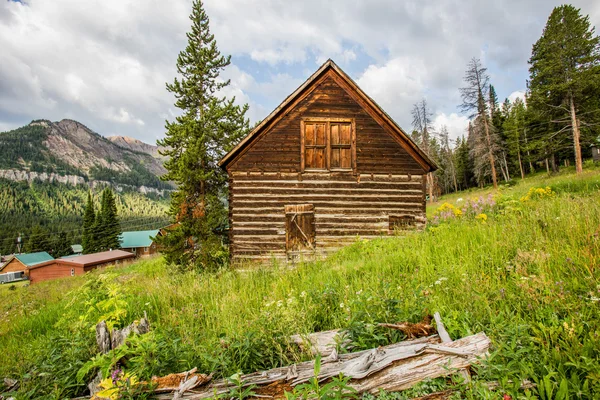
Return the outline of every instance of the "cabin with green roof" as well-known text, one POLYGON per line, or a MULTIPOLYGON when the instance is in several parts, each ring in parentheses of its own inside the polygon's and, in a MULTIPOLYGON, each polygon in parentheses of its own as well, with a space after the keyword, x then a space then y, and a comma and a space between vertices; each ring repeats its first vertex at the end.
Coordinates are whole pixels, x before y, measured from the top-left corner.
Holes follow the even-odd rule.
POLYGON ((37 264, 43 263, 48 261, 55 260, 52 256, 46 252, 37 252, 33 253, 17 254, 13 256, 3 264, 0 268, 0 273, 19 272, 25 272, 26 275, 28 275, 28 268, 37 264))
POLYGON ((146 230, 144 231, 137 231, 123 232, 119 237, 121 248, 122 250, 130 252, 136 255, 136 257, 148 257, 157 253, 157 246, 153 239, 160 234, 160 230, 146 230))

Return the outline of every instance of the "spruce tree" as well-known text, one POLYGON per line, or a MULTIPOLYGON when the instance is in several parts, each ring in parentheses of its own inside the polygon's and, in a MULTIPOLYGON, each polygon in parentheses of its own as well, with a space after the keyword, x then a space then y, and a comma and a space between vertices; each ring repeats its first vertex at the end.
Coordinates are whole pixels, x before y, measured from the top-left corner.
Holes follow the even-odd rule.
MULTIPOLYGON (((600 38, 594 34, 594 28, 590 25, 589 16, 582 16, 580 10, 570 5, 564 5, 554 8, 548 20, 542 35, 533 47, 530 61, 530 78, 529 82, 530 102, 533 107, 546 115, 548 120, 556 121, 564 127, 556 132, 548 132, 545 142, 550 145, 556 142, 556 135, 567 128, 571 130, 576 170, 579 175, 582 171, 581 131, 582 117, 586 110, 586 104, 597 104, 600 86, 600 38)), ((549 151, 555 150, 552 146, 548 146, 549 151)), ((551 155, 554 159, 554 151, 551 155)))
POLYGON ((71 242, 68 237, 66 232, 60 232, 55 238, 53 245, 53 249, 52 256, 55 258, 66 256, 72 254, 71 242))
POLYGON ((184 267, 213 268, 227 260, 227 251, 216 231, 223 231, 227 224, 226 200, 227 196, 227 174, 217 165, 219 161, 248 130, 248 120, 244 117, 248 106, 239 107, 234 104, 234 100, 221 97, 219 92, 230 83, 219 78, 219 74, 230 64, 230 57, 223 56, 218 49, 216 41, 209 28, 209 19, 200 0, 194 0, 190 17, 192 23, 191 32, 187 33, 187 47, 179 53, 176 66, 179 77, 165 86, 176 98, 175 106, 181 110, 181 115, 166 123, 166 137, 157 143, 165 149, 160 153, 168 157, 165 166, 167 172, 161 179, 177 183, 177 191, 172 195, 171 213, 178 224, 160 241, 167 261, 184 267))
POLYGON ((106 188, 103 192, 101 202, 101 208, 100 212, 101 216, 101 224, 98 229, 99 246, 99 250, 103 251, 120 248, 119 238, 121 231, 117 213, 117 209, 114 194, 110 188, 106 188))
POLYGON ((24 248, 24 252, 27 253, 40 252, 44 251, 48 252, 52 252, 52 244, 49 239, 49 232, 40 225, 35 225, 29 235, 25 243, 24 248))
POLYGON ((516 98, 512 105, 507 100, 503 107, 503 112, 505 116, 503 123, 503 129, 506 146, 510 159, 517 165, 522 179, 525 177, 525 173, 523 163, 523 152, 525 145, 524 140, 526 129, 526 118, 525 120, 526 110, 525 104, 520 98, 516 98))
POLYGON ((93 200, 91 192, 88 192, 88 199, 85 207, 83 219, 83 227, 82 242, 83 254, 88 254, 94 252, 96 246, 95 241, 94 228, 96 223, 96 219, 93 200))

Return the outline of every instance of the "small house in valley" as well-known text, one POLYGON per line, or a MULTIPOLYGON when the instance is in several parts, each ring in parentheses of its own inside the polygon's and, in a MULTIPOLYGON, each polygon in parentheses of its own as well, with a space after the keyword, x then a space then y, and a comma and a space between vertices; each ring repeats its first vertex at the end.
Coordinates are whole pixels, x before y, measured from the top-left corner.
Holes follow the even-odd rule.
POLYGON ((294 259, 300 256, 327 253, 355 240, 357 236, 372 238, 390 234, 398 229, 412 229, 425 224, 425 196, 426 174, 436 169, 436 165, 384 111, 366 94, 330 59, 283 102, 220 161, 219 165, 227 171, 229 178, 229 239, 232 261, 245 260, 294 259))
POLYGON ((0 268, 0 274, 15 272, 24 272, 27 276, 29 267, 42 263, 47 262, 54 259, 51 255, 46 252, 36 252, 34 253, 18 254, 14 255, 7 260, 0 268))
POLYGON ((117 250, 103 252, 76 256, 70 256, 37 264, 28 268, 29 274, 29 279, 31 284, 54 279, 71 276, 81 275, 92 270, 110 265, 121 265, 134 259, 135 255, 129 252, 117 250))
POLYGON ((160 234, 160 230, 148 230, 144 231, 139 231, 123 232, 119 238, 121 249, 128 252, 135 254, 136 257, 146 257, 157 253, 157 244, 151 239, 160 234))

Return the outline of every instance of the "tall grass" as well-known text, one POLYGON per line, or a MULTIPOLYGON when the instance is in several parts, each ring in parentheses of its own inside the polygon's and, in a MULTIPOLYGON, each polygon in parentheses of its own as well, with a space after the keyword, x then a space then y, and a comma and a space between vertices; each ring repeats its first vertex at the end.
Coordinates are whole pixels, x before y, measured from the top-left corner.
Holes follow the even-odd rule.
MULTIPOLYGON (((356 243, 322 261, 308 263, 292 268, 278 264, 247 271, 223 270, 215 274, 179 273, 165 265, 162 259, 143 261, 126 268, 0 292, 0 376, 21 379, 20 398, 57 398, 84 393, 86 380, 77 381, 76 372, 95 355, 93 326, 101 316, 114 316, 115 325, 125 325, 147 314, 153 331, 146 339, 131 343, 124 366, 144 380, 155 374, 178 372, 197 366, 199 370, 223 376, 280 366, 311 358, 286 340, 289 335, 338 328, 350 329, 356 348, 367 348, 404 339, 401 334, 378 327, 376 322, 417 321, 429 313, 440 310, 451 336, 457 338, 483 330, 493 341, 491 356, 477 370, 475 381, 500 380, 503 391, 515 397, 524 396, 510 383, 529 378, 550 389, 532 393, 542 398, 553 398, 558 390, 567 390, 572 398, 599 398, 600 378, 596 362, 600 357, 599 261, 600 257, 600 179, 596 172, 577 180, 572 176, 550 178, 538 177, 502 190, 501 207, 485 221, 464 218, 448 221, 422 232, 356 243), (518 200, 533 186, 551 186, 556 196, 524 202, 518 200)), ((463 396, 483 397, 483 392, 466 391, 463 396)), ((456 202, 459 195, 444 200, 456 202)), ((96 366, 108 361, 96 359, 96 366)))

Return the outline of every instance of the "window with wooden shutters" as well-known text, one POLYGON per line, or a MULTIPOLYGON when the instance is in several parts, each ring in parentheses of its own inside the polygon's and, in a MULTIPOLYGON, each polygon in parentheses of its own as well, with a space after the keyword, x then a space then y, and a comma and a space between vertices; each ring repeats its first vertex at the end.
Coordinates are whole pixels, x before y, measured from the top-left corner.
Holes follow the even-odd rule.
POLYGON ((414 215, 388 215, 389 223, 389 233, 393 233, 397 230, 404 230, 414 227, 416 222, 414 215))
POLYGON ((330 169, 352 169, 352 139, 351 134, 352 128, 350 123, 330 123, 330 169))
POLYGON ((304 155, 305 169, 326 169, 326 153, 327 149, 326 132, 326 123, 306 123, 304 131, 304 155))
POLYGON ((329 170, 336 171, 342 170, 351 171, 356 169, 356 140, 354 122, 348 119, 333 118, 327 119, 313 119, 307 118, 301 123, 302 141, 301 170, 329 170))

